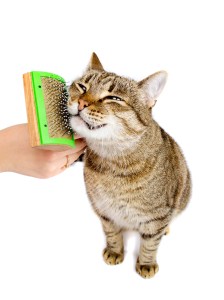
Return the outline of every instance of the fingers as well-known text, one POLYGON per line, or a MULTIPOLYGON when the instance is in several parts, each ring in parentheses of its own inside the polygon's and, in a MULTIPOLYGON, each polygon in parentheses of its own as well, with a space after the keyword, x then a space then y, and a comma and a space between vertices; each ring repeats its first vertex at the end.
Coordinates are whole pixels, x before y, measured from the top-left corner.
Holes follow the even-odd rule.
POLYGON ((75 134, 74 136, 75 140, 83 138, 83 137, 78 134, 75 134))
MULTIPOLYGON (((84 139, 83 138, 80 138, 76 139, 76 145, 74 149, 70 149, 65 151, 57 152, 59 151, 44 150, 40 152, 43 157, 42 156, 42 160, 46 165, 50 171, 48 172, 47 173, 46 178, 48 178, 56 175, 62 172, 63 171, 76 161, 79 157, 84 151, 86 147, 86 143, 84 139)), ((38 151, 40 151, 39 148, 38 151)))
POLYGON ((70 166, 72 164, 80 157, 81 153, 82 155, 84 151, 82 148, 81 150, 75 153, 68 156, 68 162, 70 166))
POLYGON ((83 152, 83 149, 81 149, 81 150, 75 153, 69 154, 71 155, 66 155, 60 162, 61 169, 64 170, 74 163, 79 157, 83 152))
POLYGON ((76 140, 76 146, 74 150, 77 150, 74 152, 78 152, 86 147, 86 141, 83 139, 80 139, 76 140))
POLYGON ((65 165, 63 166, 69 166, 75 162, 84 151, 86 147, 86 141, 84 139, 80 138, 81 139, 76 140, 76 146, 71 153, 71 150, 68 151, 65 156, 66 156, 66 161, 67 161, 65 165))
MULTIPOLYGON (((76 140, 75 148, 74 148, 67 150, 59 152, 54 151, 53 159, 57 160, 63 158, 67 155, 75 154, 76 153, 80 151, 81 149, 83 152, 86 147, 86 143, 84 139, 81 138, 76 140)), ((53 151, 52 152, 53 154, 53 151)))
POLYGON ((42 174, 36 174, 38 175, 34 177, 43 178, 49 178, 55 176, 59 174, 65 170, 72 164, 76 161, 83 152, 84 151, 82 148, 81 150, 75 153, 70 154, 63 157, 59 160, 49 161, 47 162, 44 169, 42 167, 41 170, 42 174))
POLYGON ((83 140, 79 140, 81 141, 77 141, 76 144, 75 148, 70 150, 67 150, 63 152, 63 157, 65 157, 67 155, 71 155, 75 154, 74 155, 78 153, 78 157, 80 154, 79 154, 81 150, 81 153, 84 152, 84 151, 86 147, 86 142, 83 140))

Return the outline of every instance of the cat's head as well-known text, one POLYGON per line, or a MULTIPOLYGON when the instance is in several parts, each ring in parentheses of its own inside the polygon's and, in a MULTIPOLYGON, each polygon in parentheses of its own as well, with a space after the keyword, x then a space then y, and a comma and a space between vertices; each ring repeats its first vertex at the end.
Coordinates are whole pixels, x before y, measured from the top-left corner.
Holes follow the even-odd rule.
POLYGON ((157 98, 161 92, 165 84, 167 77, 167 72, 161 71, 153 74, 139 82, 105 71, 96 54, 93 53, 87 69, 83 76, 72 83, 69 90, 68 110, 71 115, 71 119, 70 123, 73 130, 88 140, 99 140, 124 141, 141 135, 147 128, 151 120, 151 109, 154 105, 157 98))

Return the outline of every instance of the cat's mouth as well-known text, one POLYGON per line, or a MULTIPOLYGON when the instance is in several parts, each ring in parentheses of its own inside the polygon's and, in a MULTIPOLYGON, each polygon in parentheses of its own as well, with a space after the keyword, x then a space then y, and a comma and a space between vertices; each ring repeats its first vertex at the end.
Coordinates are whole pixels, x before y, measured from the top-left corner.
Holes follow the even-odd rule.
POLYGON ((108 124, 103 124, 95 126, 91 125, 85 121, 83 120, 87 126, 89 130, 93 130, 101 128, 107 125, 108 124))
POLYGON ((73 117, 78 118, 79 118, 80 121, 86 125, 86 127, 90 130, 94 130, 102 128, 106 126, 107 124, 94 125, 90 124, 86 121, 79 115, 77 115, 73 117))

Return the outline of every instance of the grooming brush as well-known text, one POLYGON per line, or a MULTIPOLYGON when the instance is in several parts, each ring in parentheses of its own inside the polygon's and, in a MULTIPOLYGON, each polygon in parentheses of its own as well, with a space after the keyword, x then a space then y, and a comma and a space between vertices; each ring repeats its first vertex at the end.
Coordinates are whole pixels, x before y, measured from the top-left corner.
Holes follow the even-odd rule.
POLYGON ((65 80, 61 77, 55 74, 44 72, 33 71, 25 74, 23 74, 24 89, 28 122, 29 133, 31 146, 57 150, 64 150, 75 146, 75 143, 73 134, 69 124, 69 114, 66 106, 68 98, 68 94, 65 80))

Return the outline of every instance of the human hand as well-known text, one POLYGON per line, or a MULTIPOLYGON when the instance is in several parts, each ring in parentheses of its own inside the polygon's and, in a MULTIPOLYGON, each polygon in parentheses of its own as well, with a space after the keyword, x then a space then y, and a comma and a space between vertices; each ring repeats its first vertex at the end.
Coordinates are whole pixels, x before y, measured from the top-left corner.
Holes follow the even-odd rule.
POLYGON ((60 173, 65 170, 67 166, 71 165, 84 152, 86 145, 85 141, 79 136, 75 134, 76 143, 76 147, 72 149, 61 151, 44 150, 39 148, 32 148, 30 145, 27 124, 20 124, 4 129, 0 131, 0 172, 14 172, 25 175, 40 178, 48 178, 56 175, 60 173))

